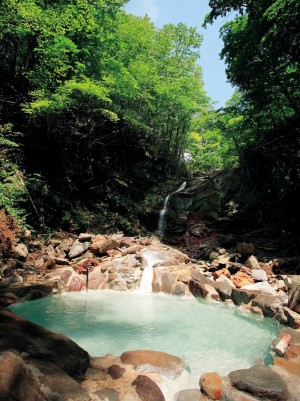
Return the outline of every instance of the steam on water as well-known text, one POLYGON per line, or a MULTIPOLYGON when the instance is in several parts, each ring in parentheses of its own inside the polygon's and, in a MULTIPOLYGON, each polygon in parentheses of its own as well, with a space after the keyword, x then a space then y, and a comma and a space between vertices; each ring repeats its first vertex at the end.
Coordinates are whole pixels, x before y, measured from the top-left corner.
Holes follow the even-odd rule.
POLYGON ((15 304, 12 308, 15 312, 51 330, 62 333, 70 337, 93 356, 101 356, 111 353, 118 355, 127 350, 144 349, 163 351, 181 357, 186 363, 188 371, 181 376, 181 388, 198 388, 198 380, 202 373, 215 371, 222 375, 228 374, 232 370, 250 367, 260 358, 264 358, 279 327, 274 321, 241 312, 238 308, 204 301, 198 302, 194 297, 178 297, 161 294, 142 294, 138 292, 118 292, 107 290, 90 292, 70 293, 29 302, 15 304))
POLYGON ((168 203, 171 196, 183 190, 186 186, 186 182, 183 182, 178 189, 167 196, 164 200, 163 208, 160 211, 158 225, 157 233, 162 235, 164 234, 165 216, 168 207, 168 203))

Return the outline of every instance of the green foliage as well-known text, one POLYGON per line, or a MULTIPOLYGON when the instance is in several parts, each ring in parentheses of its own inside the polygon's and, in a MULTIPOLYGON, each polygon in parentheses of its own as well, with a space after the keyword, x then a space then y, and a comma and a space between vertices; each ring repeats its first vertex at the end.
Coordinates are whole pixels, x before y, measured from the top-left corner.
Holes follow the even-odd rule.
POLYGON ((14 160, 16 157, 16 150, 20 145, 13 140, 17 138, 21 135, 12 131, 13 128, 11 124, 6 124, 4 125, 0 125, 0 208, 2 208, 15 219, 20 226, 25 225, 26 213, 26 201, 25 201, 27 193, 21 178, 22 174, 14 160))
POLYGON ((221 29, 221 36, 224 42, 224 47, 221 54, 227 64, 227 74, 230 81, 241 89, 245 98, 250 104, 247 113, 255 116, 261 128, 273 128, 283 123, 286 119, 299 114, 300 110, 299 62, 300 24, 300 3, 296 0, 284 0, 268 1, 260 0, 241 2, 237 0, 211 0, 209 4, 212 9, 210 13, 206 18, 206 23, 212 22, 219 16, 224 16, 233 11, 237 11, 239 15, 224 25, 221 29))

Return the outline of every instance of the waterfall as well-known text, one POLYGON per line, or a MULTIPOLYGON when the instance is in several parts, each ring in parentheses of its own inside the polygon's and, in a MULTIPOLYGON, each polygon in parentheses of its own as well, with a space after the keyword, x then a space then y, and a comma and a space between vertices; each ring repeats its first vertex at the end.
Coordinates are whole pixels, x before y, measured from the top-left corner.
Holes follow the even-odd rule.
POLYGON ((164 233, 165 217, 165 216, 167 209, 169 200, 171 196, 183 190, 186 186, 186 182, 183 182, 179 187, 178 189, 168 195, 167 196, 164 200, 163 207, 160 211, 158 225, 157 233, 161 235, 165 234, 164 233))
POLYGON ((151 251, 147 251, 142 253, 142 257, 143 257, 145 263, 145 267, 143 271, 142 276, 140 283, 140 292, 147 293, 148 293, 152 292, 153 270, 153 268, 152 268, 154 264, 161 261, 158 254, 155 252, 151 251))

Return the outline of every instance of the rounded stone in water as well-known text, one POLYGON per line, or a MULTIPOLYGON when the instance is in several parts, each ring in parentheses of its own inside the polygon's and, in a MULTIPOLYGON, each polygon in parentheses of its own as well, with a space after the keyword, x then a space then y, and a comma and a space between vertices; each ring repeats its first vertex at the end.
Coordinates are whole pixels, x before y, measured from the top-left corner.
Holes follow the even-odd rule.
POLYGON ((136 292, 117 292, 106 290, 66 294, 23 303, 16 304, 10 308, 20 315, 51 330, 67 335, 93 356, 103 356, 110 353, 120 355, 125 351, 139 349, 162 351, 181 357, 185 362, 190 373, 186 387, 197 386, 200 375, 206 372, 216 371, 221 375, 225 375, 234 370, 250 367, 256 363, 258 359, 264 359, 278 330, 278 324, 270 319, 262 319, 247 312, 243 313, 237 308, 221 304, 204 301, 199 302, 193 297, 178 297, 161 294, 143 294, 136 292))

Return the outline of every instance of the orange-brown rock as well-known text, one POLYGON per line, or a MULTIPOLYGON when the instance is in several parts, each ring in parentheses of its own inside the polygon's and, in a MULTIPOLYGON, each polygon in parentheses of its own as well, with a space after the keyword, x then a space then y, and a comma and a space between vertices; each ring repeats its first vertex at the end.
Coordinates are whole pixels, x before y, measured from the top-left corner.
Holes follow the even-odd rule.
POLYGON ((158 372, 168 371, 178 376, 182 371, 184 367, 184 364, 181 358, 167 353, 149 350, 134 350, 125 352, 121 355, 121 359, 122 363, 127 364, 131 364, 135 366, 135 367, 143 365, 150 365, 156 367, 158 372))
POLYGON ((273 361, 274 365, 276 365, 281 367, 290 373, 299 377, 300 380, 300 363, 295 362, 291 360, 288 360, 284 358, 279 357, 275 357, 273 361))
POLYGON ((284 356, 286 359, 290 359, 299 358, 300 360, 300 344, 295 344, 290 346, 284 356))
POLYGON ((95 255, 101 255, 107 252, 108 250, 117 249, 120 244, 120 242, 115 239, 101 235, 96 235, 90 247, 91 252, 95 255))
POLYGON ((252 278, 247 274, 243 272, 237 272, 233 277, 232 275, 231 279, 234 284, 237 288, 240 288, 246 285, 253 284, 254 282, 252 278))
POLYGON ((215 372, 211 372, 213 373, 206 373, 201 376, 199 382, 202 393, 203 392, 212 400, 221 400, 223 396, 222 381, 221 377, 215 372))
POLYGON ((223 269, 218 270, 213 273, 214 279, 216 280, 222 275, 223 275, 228 278, 232 277, 231 276, 231 275, 228 269, 227 268, 223 268, 223 269))

